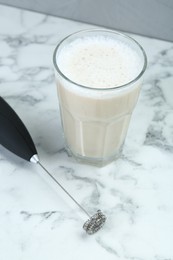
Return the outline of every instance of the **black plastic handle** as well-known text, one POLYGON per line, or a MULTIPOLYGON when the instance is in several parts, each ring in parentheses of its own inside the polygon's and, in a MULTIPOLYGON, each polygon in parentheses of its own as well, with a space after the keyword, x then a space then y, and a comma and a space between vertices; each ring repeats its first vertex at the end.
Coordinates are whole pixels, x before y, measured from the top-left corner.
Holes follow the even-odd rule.
POLYGON ((28 131, 23 123, 19 117, 15 112, 1 96, 0 98, 0 144, 1 144, 6 148, 15 154, 24 159, 30 161, 31 157, 35 154, 37 154, 37 152, 35 146, 31 137, 28 131))

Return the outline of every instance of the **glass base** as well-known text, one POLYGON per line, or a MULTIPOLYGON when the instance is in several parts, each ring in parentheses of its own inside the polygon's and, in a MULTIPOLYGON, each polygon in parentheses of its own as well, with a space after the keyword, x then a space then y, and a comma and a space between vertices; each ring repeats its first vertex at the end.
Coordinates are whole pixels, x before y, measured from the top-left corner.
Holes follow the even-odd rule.
POLYGON ((115 153, 111 156, 103 158, 94 158, 78 155, 80 154, 74 154, 76 153, 72 152, 70 148, 66 146, 65 148, 67 152, 70 156, 74 157, 77 162, 84 164, 93 165, 93 166, 102 167, 107 165, 116 160, 121 156, 122 152, 122 148, 123 146, 118 150, 119 151, 115 153))

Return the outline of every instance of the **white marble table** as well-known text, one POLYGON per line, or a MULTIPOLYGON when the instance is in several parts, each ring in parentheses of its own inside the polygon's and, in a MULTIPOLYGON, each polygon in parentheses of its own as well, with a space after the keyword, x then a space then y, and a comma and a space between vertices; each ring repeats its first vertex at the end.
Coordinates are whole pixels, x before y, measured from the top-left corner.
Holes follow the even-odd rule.
POLYGON ((173 44, 171 43, 134 35, 133 37, 139 41, 147 52, 149 64, 140 98, 132 118, 122 157, 115 162, 103 168, 81 165, 77 163, 65 153, 62 133, 52 65, 52 53, 55 46, 62 37, 81 29, 91 28, 93 26, 67 20, 21 10, 0 5, 0 95, 15 109, 29 129, 37 148, 42 162, 88 211, 94 213, 99 207, 107 214, 107 223, 101 231, 92 236, 87 236, 81 228, 86 218, 67 196, 50 181, 39 166, 27 162, 13 155, 0 146, 0 260, 58 260, 98 259, 109 260, 121 259, 138 260, 173 260, 173 44))

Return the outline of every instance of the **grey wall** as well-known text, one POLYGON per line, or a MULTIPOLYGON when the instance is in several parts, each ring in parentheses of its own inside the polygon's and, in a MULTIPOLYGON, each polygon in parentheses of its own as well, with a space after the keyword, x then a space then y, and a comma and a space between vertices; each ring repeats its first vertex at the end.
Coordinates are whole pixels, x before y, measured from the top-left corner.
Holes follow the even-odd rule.
POLYGON ((158 38, 173 41, 173 0, 21 0, 0 0, 0 3, 2 3, 27 9, 41 12, 58 16, 86 22, 107 27, 140 34, 158 38))

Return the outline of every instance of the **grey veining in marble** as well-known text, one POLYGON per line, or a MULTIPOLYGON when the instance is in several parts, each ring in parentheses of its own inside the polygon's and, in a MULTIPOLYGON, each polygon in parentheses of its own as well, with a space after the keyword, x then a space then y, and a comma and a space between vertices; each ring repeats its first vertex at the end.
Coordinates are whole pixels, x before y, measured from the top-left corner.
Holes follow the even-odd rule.
POLYGON ((0 146, 0 260, 58 260, 98 259, 109 260, 121 259, 132 260, 173 260, 173 141, 173 43, 142 37, 135 35, 134 38, 139 41, 147 52, 149 63, 140 97, 132 118, 122 157, 115 162, 103 168, 99 168, 78 164, 65 152, 60 123, 59 111, 53 72, 52 53, 55 46, 63 37, 75 31, 93 27, 84 24, 53 17, 6 7, 0 5, 0 95, 5 98, 21 117, 31 134, 36 145, 42 162, 52 173, 91 214, 99 208, 107 214, 107 222, 103 229, 93 236, 88 236, 82 231, 82 226, 86 218, 67 196, 50 181, 39 166, 26 162, 10 153, 0 146))

